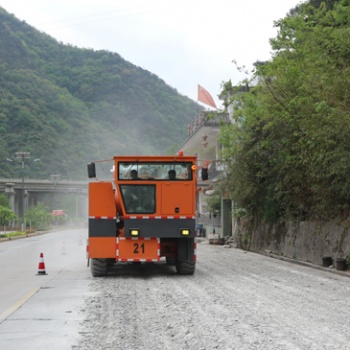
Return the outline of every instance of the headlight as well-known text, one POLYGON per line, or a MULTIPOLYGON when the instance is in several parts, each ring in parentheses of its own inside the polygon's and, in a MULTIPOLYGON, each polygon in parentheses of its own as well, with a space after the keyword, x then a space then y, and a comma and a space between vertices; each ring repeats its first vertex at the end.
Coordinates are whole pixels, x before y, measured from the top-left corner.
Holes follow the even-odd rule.
POLYGON ((138 236, 139 234, 139 230, 137 229, 130 229, 130 235, 133 236, 138 236))
POLYGON ((188 229, 181 229, 181 235, 185 236, 189 236, 190 234, 190 230, 188 229))

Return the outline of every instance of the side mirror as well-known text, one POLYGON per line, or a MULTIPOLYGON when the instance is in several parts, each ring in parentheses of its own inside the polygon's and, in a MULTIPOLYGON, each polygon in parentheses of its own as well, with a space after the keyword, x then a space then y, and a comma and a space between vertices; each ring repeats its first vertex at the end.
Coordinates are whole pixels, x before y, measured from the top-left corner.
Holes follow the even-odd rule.
POLYGON ((87 165, 88 175, 89 178, 96 178, 96 170, 95 163, 92 162, 87 165))
POLYGON ((208 180, 208 169, 206 168, 202 168, 201 171, 201 178, 203 181, 208 180))

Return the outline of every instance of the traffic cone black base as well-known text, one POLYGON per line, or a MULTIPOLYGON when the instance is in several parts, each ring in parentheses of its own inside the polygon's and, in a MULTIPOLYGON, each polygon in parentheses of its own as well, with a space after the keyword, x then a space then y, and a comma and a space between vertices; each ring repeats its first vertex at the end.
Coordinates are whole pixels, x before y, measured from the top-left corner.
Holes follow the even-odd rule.
POLYGON ((44 257, 43 258, 43 253, 41 253, 40 256, 40 258, 38 266, 38 271, 37 275, 47 275, 45 268, 44 257))

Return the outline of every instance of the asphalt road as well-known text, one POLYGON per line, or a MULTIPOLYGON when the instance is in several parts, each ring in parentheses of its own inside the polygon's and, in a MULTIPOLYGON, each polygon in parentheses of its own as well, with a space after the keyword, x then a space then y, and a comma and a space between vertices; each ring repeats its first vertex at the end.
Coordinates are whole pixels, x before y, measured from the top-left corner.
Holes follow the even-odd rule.
POLYGON ((289 350, 350 349, 350 278, 330 272, 299 265, 240 250, 210 245, 205 241, 198 243, 197 253, 198 259, 195 276, 178 276, 173 268, 164 263, 147 265, 117 265, 108 277, 93 279, 86 267, 85 252, 86 229, 56 232, 11 242, 0 243, 1 284, 0 293, 0 349, 13 350, 57 350, 116 350, 170 350, 178 349, 199 350, 268 349, 289 350), (40 252, 43 251, 47 276, 36 276, 40 252))
POLYGON ((84 301, 83 295, 88 295, 88 287, 90 276, 90 272, 86 265, 85 252, 86 230, 67 230, 53 232, 28 238, 19 239, 0 243, 0 349, 9 350, 39 350, 43 349, 56 350, 71 349, 71 345, 79 334, 79 324, 83 317, 81 313, 84 301), (44 264, 47 275, 37 275, 40 261, 40 253, 44 254, 44 264))

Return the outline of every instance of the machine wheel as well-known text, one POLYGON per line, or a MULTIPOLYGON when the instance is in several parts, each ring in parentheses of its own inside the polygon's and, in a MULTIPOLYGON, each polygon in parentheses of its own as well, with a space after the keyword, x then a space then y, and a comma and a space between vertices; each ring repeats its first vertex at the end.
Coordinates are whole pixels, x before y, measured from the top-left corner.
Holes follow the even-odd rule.
POLYGON ((176 263, 176 270, 178 274, 185 275, 193 275, 195 270, 195 263, 194 261, 184 260, 178 260, 176 263))
POLYGON ((93 277, 101 277, 106 275, 108 270, 108 259, 104 259, 92 258, 91 261, 91 272, 93 277))

